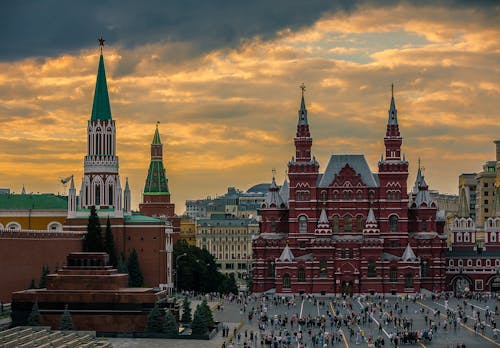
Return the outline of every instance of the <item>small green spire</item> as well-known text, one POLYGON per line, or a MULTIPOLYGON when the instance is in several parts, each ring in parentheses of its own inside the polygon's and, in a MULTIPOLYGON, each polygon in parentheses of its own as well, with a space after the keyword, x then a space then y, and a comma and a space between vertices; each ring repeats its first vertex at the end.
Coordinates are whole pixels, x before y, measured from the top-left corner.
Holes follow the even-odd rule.
POLYGON ((158 121, 156 125, 156 129, 154 135, 152 143, 152 145, 161 145, 161 142, 159 133, 158 126, 160 122, 158 121))
POLYGON ((101 120, 110 120, 112 119, 108 92, 106 78, 103 55, 102 54, 102 46, 104 40, 100 37, 100 42, 101 52, 99 61, 97 77, 95 90, 92 110, 91 119, 92 121, 101 120))

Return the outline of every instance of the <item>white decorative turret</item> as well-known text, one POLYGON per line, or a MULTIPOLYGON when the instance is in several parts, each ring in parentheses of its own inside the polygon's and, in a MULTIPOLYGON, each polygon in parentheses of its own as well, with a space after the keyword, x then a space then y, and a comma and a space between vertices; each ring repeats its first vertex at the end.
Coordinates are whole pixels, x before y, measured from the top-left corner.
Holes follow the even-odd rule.
POLYGON ((376 235, 380 234, 380 230, 378 227, 377 221, 376 219, 372 208, 370 208, 363 232, 364 235, 376 235))
POLYGON ((74 183, 73 176, 71 176, 69 192, 68 193, 68 217, 72 217, 75 215, 77 208, 77 202, 76 191, 74 183))
POLYGON ((292 262, 295 258, 291 250, 287 244, 283 250, 283 251, 280 257, 279 256, 279 261, 284 262, 292 262))
POLYGON ((403 259, 401 260, 405 262, 412 261, 416 261, 417 259, 417 257, 411 247, 410 243, 408 243, 408 244, 401 258, 403 259))
POLYGON ((331 229, 325 209, 322 209, 319 220, 318 221, 317 227, 315 230, 315 235, 318 236, 330 236, 332 233, 332 229, 331 229))
POLYGON ((167 264, 166 271, 167 271, 166 278, 166 284, 160 284, 160 287, 169 290, 169 292, 173 292, 174 287, 173 276, 173 224, 169 221, 165 221, 165 239, 166 263, 167 264))
POLYGON ((126 183, 124 193, 124 214, 126 215, 130 215, 131 213, 131 194, 128 182, 128 176, 126 179, 126 183))

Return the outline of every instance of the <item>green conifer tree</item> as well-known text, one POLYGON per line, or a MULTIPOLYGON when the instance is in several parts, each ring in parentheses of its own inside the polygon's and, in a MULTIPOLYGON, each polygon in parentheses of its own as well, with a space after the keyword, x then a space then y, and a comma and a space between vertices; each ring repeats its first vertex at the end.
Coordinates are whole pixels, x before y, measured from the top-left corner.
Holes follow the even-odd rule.
POLYGON ((68 309, 68 305, 65 305, 65 307, 64 311, 61 316, 59 330, 65 331, 70 330, 74 330, 74 328, 71 315, 68 309))
POLYGON ((169 309, 166 313, 163 328, 163 332, 170 336, 170 337, 174 337, 178 335, 178 325, 175 318, 173 314, 169 309))
POLYGON ((84 240, 84 251, 93 252, 100 252, 104 251, 104 246, 102 238, 102 234, 100 222, 96 210, 94 206, 92 206, 91 209, 87 227, 87 233, 84 240))
POLYGON ((182 308, 182 313, 181 322, 186 323, 190 323, 192 319, 191 312, 191 302, 189 301, 187 296, 185 296, 183 301, 182 308))
POLYGON ((210 327, 214 326, 214 323, 213 314, 208 304, 206 299, 203 299, 202 303, 198 306, 200 306, 200 310, 202 314, 205 318, 207 325, 210 327))
POLYGON ((32 309, 29 316, 27 320, 27 325, 30 326, 39 326, 41 322, 41 318, 38 305, 37 302, 35 302, 32 307, 32 309))
POLYGON ((159 333, 163 332, 163 318, 156 302, 153 308, 149 313, 147 317, 147 321, 146 330, 144 331, 151 333, 159 333))
POLYGON ((137 253, 135 249, 133 249, 129 257, 127 266, 129 274, 129 286, 132 287, 142 287, 144 282, 143 275, 140 269, 140 267, 137 253))
POLYGON ((108 215, 105 234, 105 251, 107 252, 109 256, 110 264, 114 266, 115 268, 117 265, 117 260, 114 241, 113 234, 111 228, 110 220, 108 215))
POLYGON ((42 265, 42 272, 39 283, 39 289, 46 288, 46 284, 47 276, 50 272, 48 265, 44 265, 43 267, 42 265))
POLYGON ((192 334, 195 335, 205 335, 208 331, 208 324, 205 317, 200 308, 200 305, 198 305, 194 313, 193 318, 191 325, 192 334))
POLYGON ((126 261, 125 254, 122 252, 121 252, 119 257, 117 269, 118 273, 123 273, 128 274, 127 262, 126 261))
POLYGON ((33 279, 32 278, 28 289, 35 289, 36 287, 35 280, 33 279))

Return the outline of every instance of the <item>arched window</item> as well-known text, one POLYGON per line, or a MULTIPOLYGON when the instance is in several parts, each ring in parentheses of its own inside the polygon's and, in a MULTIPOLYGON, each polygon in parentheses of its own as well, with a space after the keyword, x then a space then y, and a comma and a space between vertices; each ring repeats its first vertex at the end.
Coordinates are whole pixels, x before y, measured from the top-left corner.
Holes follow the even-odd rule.
POLYGON ((376 277, 376 265, 374 260, 373 259, 369 259, 371 260, 368 260, 368 269, 367 276, 370 277, 376 277))
POLYGON ((338 191, 336 190, 334 191, 333 192, 333 199, 336 200, 338 199, 338 191))
POLYGON ((405 277, 405 288, 413 288, 413 275, 411 274, 406 274, 405 277))
POLYGON ((427 230, 427 222, 424 218, 421 222, 421 230, 422 232, 426 232, 427 230))
POLYGON ((397 282, 397 268, 395 267, 391 267, 390 270, 390 282, 394 283, 397 282))
POLYGON ((282 285, 283 289, 290 289, 290 276, 288 274, 284 274, 283 277, 283 281, 282 285))
POLYGON ((328 201, 327 200, 327 193, 326 191, 322 191, 321 194, 321 200, 324 202, 328 201))
POLYGON ((370 202, 373 202, 375 199, 375 194, 373 190, 370 190, 368 194, 368 198, 370 202))
POLYGON ((299 233, 307 233, 307 217, 303 215, 299 217, 299 233))
POLYGON ((112 204, 113 206, 113 198, 114 194, 113 193, 113 185, 109 185, 108 192, 108 199, 110 207, 112 204))
POLYGON ((344 232, 351 232, 352 230, 352 220, 351 216, 347 215, 344 218, 344 232))
POLYGON ((303 268, 299 268, 298 271, 298 275, 297 273, 298 278, 298 282, 304 282, 306 281, 305 276, 305 269, 303 268))
POLYGON ((15 222, 10 222, 6 225, 6 229, 9 230, 21 230, 21 225, 19 223, 15 222))
POLYGON ((273 261, 269 261, 268 264, 268 275, 269 277, 273 277, 274 279, 275 275, 275 265, 273 261))
POLYGON ((338 215, 334 215, 332 221, 332 228, 333 232, 339 232, 339 217, 338 215))
POLYGON ((360 190, 358 190, 356 194, 356 199, 358 200, 362 200, 363 196, 362 198, 362 191, 360 190))
POLYGON ((95 195, 95 205, 98 205, 98 207, 101 203, 101 191, 100 184, 96 184, 95 195))
POLYGON ((271 223, 270 230, 271 228, 271 233, 275 233, 276 231, 276 222, 274 218, 272 218, 271 223))
POLYGON ((364 220, 363 216, 359 215, 356 218, 356 228, 357 232, 362 232, 364 227, 364 220))
POLYGON ((424 277, 428 277, 430 272, 430 266, 428 260, 422 260, 421 263, 421 276, 424 277))
POLYGON ((319 265, 320 270, 319 275, 321 277, 327 277, 327 263, 326 259, 322 258, 321 260, 320 258, 319 265))
POLYGON ((50 222, 48 226, 48 231, 62 231, 62 227, 61 223, 57 222, 50 222))
POLYGON ((389 231, 392 232, 397 232, 398 230, 398 217, 395 215, 391 215, 389 218, 389 231))

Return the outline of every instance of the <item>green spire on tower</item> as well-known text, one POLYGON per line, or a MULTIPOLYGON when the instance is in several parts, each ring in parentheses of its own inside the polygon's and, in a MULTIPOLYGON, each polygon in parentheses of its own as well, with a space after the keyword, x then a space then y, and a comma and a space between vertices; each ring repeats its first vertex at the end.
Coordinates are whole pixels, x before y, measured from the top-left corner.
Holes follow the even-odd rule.
POLYGON ((97 78, 94 96, 91 118, 92 121, 103 120, 110 120, 112 119, 108 92, 106 78, 103 55, 102 54, 102 49, 105 40, 100 37, 99 40, 101 52, 100 57, 98 68, 97 78))
POLYGON ((163 164, 162 153, 162 144, 160 138, 158 126, 159 122, 158 121, 151 146, 151 160, 144 190, 144 194, 169 194, 168 184, 168 180, 165 169, 163 164))
POLYGON ((159 122, 157 122, 156 127, 155 133, 153 138, 152 145, 161 145, 161 142, 158 127, 159 122))

